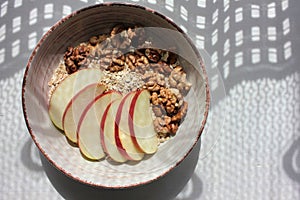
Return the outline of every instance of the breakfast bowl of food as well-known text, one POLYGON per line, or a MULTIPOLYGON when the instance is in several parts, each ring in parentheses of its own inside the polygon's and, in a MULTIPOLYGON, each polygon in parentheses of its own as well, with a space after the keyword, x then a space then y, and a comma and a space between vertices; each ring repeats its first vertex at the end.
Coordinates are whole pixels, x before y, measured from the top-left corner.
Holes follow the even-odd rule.
POLYGON ((29 59, 24 75, 22 90, 22 101, 24 117, 30 134, 40 153, 45 170, 54 187, 66 198, 75 199, 81 195, 87 194, 109 199, 120 197, 126 199, 173 199, 192 175, 196 165, 200 148, 200 137, 206 122, 210 101, 208 79, 203 61, 193 43, 179 27, 168 18, 150 9, 132 4, 107 3, 92 6, 76 11, 57 22, 40 40, 29 59))

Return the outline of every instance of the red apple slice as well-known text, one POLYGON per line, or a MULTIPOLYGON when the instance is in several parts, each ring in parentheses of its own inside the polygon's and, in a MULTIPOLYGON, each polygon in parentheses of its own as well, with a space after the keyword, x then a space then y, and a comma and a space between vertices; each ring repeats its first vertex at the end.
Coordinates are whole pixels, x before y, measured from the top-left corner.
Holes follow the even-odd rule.
POLYGON ((158 147, 158 139, 154 128, 151 110, 150 103, 150 93, 146 90, 141 90, 136 93, 131 102, 129 113, 128 123, 130 131, 133 141, 141 150, 147 154, 152 154, 156 152, 158 147))
POLYGON ((63 114, 70 100, 82 89, 88 85, 99 81, 103 76, 103 72, 100 71, 102 70, 96 69, 82 69, 70 75, 63 80, 52 93, 49 103, 49 114, 50 118, 54 125, 60 129, 63 129, 62 124, 62 120, 63 114))
POLYGON ((106 89, 104 85, 99 85, 98 83, 94 83, 87 86, 78 92, 69 102, 63 114, 63 129, 68 139, 74 143, 77 143, 77 127, 80 117, 82 114, 87 105, 98 95, 103 93, 105 89, 106 89))
POLYGON ((139 161, 143 158, 144 154, 134 143, 131 137, 131 136, 128 124, 129 112, 129 110, 132 99, 136 93, 137 92, 130 92, 123 98, 117 110, 115 125, 115 135, 116 143, 121 154, 129 160, 139 161))
POLYGON ((100 122, 105 110, 110 103, 116 99, 121 99, 122 95, 115 91, 109 91, 109 92, 98 95, 94 100, 90 102, 84 110, 79 120, 77 128, 77 137, 78 145, 82 154, 88 158, 93 160, 97 160, 102 159, 105 155, 101 144, 100 133, 100 122))
POLYGON ((100 137, 101 135, 102 146, 104 150, 109 156, 114 161, 122 163, 127 161, 127 158, 122 155, 116 143, 115 137, 114 130, 116 115, 117 108, 120 104, 121 100, 115 100, 107 106, 106 110, 104 112, 100 125, 100 137))

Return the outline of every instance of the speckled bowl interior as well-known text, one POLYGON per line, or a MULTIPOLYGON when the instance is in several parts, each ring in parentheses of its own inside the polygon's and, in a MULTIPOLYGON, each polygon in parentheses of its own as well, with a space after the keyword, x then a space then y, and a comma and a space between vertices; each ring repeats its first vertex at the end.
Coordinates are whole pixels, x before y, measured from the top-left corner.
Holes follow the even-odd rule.
POLYGON ((170 20, 153 11, 139 6, 120 4, 102 4, 83 9, 73 13, 60 21, 51 28, 40 41, 31 56, 24 76, 23 89, 22 93, 23 97, 23 107, 25 119, 30 133, 37 146, 44 156, 58 169, 68 176, 81 182, 95 186, 114 188, 120 188, 135 186, 153 181, 172 170, 175 166, 180 165, 181 161, 185 158, 198 141, 206 121, 209 103, 209 93, 206 73, 201 58, 194 47, 178 27, 170 20), (189 107, 187 115, 176 136, 167 142, 160 146, 158 152, 150 156, 139 162, 129 162, 122 164, 113 164, 105 160, 98 162, 92 162, 83 158, 79 152, 78 148, 69 145, 64 135, 57 129, 53 125, 48 115, 48 82, 52 75, 53 71, 61 60, 67 47, 88 40, 91 36, 109 32, 112 27, 118 23, 135 24, 139 24, 146 27, 155 27, 154 34, 162 41, 159 47, 167 46, 172 44, 177 46, 177 53, 189 61, 190 65, 185 66, 188 79, 192 84, 192 88, 186 97, 189 107), (162 31, 155 32, 156 28, 163 28, 162 31))

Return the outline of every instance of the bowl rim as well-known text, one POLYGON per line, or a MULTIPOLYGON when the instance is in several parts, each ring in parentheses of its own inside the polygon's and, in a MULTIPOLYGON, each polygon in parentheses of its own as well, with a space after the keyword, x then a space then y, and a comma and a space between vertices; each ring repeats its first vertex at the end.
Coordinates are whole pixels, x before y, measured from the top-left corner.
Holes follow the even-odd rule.
POLYGON ((208 77, 205 66, 204 62, 198 50, 191 40, 187 35, 178 25, 174 23, 172 19, 148 7, 133 3, 127 3, 108 2, 104 3, 101 3, 84 7, 74 11, 70 14, 62 18, 53 25, 42 37, 38 42, 31 54, 28 60, 25 71, 23 76, 22 89, 22 106, 23 114, 27 128, 35 144, 38 148, 41 153, 51 165, 68 177, 74 180, 87 185, 99 188, 112 189, 126 189, 130 188, 144 185, 149 184, 165 176, 180 164, 190 153, 194 148, 199 141, 207 120, 210 107, 210 93, 208 77), (29 121, 27 117, 25 97, 26 87, 26 83, 29 69, 36 54, 43 43, 53 31, 66 21, 79 14, 87 10, 107 6, 116 6, 131 7, 144 10, 158 16, 170 24, 178 31, 182 34, 189 44, 196 55, 200 65, 203 75, 205 87, 205 92, 206 96, 205 103, 206 103, 201 126, 199 130, 195 141, 189 150, 185 154, 184 156, 177 161, 175 165, 171 167, 163 173, 153 178, 146 181, 132 184, 129 184, 125 186, 108 186, 89 182, 89 181, 81 179, 80 177, 74 176, 70 173, 66 171, 63 167, 55 163, 48 155, 43 149, 36 139, 34 132, 31 127, 29 121))

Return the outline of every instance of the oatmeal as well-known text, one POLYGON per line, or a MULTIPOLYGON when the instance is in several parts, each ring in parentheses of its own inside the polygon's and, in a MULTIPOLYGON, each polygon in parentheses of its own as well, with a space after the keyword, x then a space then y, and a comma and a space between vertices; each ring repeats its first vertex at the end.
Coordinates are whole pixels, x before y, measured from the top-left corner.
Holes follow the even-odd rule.
POLYGON ((56 87, 64 78, 68 76, 68 71, 67 73, 66 68, 63 62, 60 62, 58 66, 55 70, 51 79, 48 84, 49 88, 49 97, 51 96, 53 92, 56 87))
POLYGON ((142 76, 141 74, 124 69, 124 70, 118 72, 112 73, 109 71, 104 71, 105 77, 99 82, 107 86, 107 90, 114 90, 120 92, 124 94, 128 93, 131 91, 136 90, 140 88, 144 85, 144 81, 142 80, 142 76))
POLYGON ((161 143, 176 135, 179 127, 183 121, 188 109, 188 103, 184 100, 184 96, 188 93, 191 87, 191 83, 187 81, 187 76, 181 63, 178 55, 170 51, 151 48, 151 38, 147 38, 147 36, 143 29, 134 29, 137 27, 125 27, 122 25, 118 25, 113 28, 109 34, 103 34, 91 37, 88 41, 73 47, 68 47, 64 55, 64 59, 53 73, 53 77, 49 83, 50 90, 49 95, 51 95, 55 87, 67 76, 81 69, 88 68, 96 68, 103 71, 103 76, 98 83, 106 86, 106 91, 114 90, 124 94, 137 90, 143 89, 149 91, 149 99, 152 110, 153 122, 157 137, 161 143))

